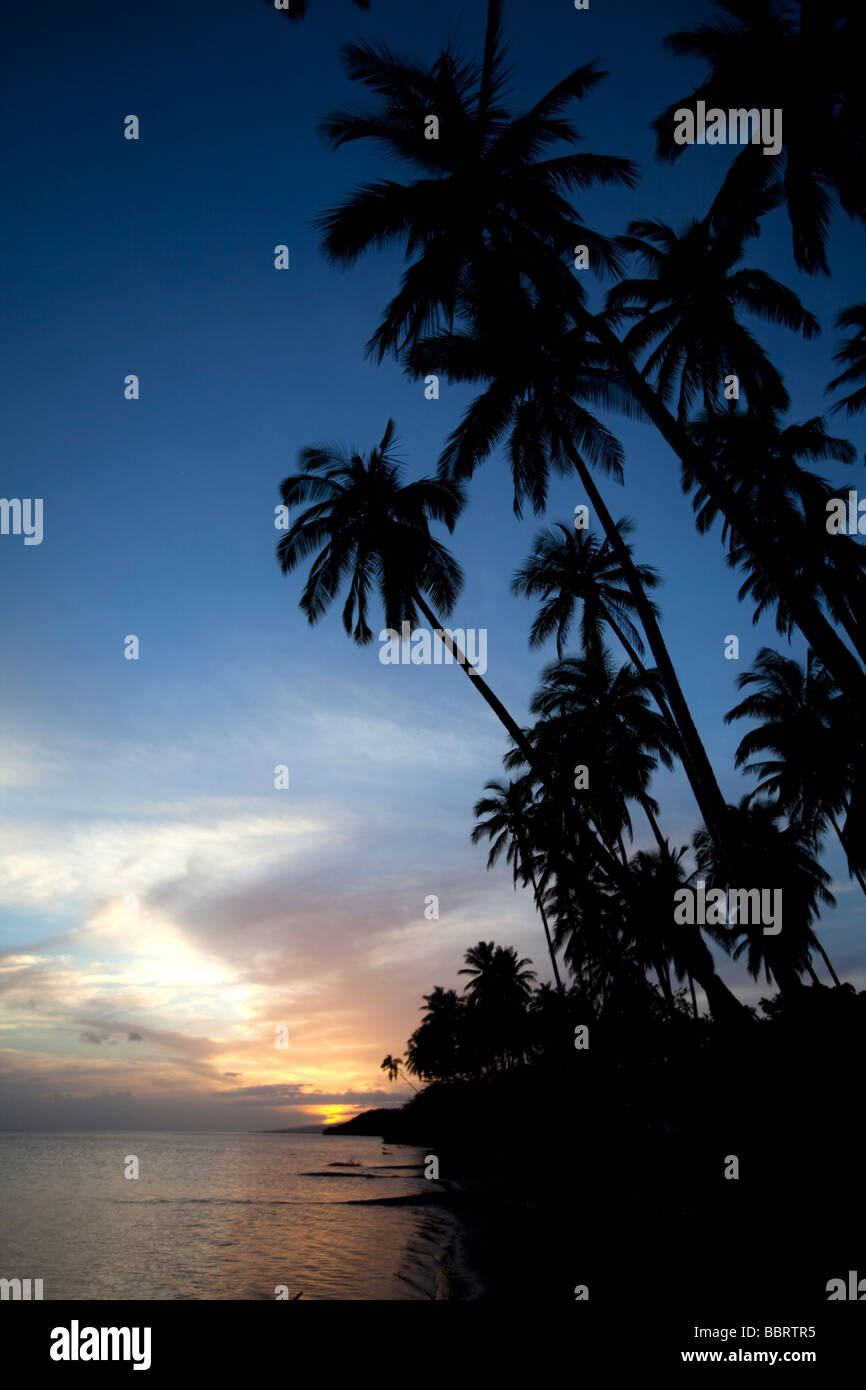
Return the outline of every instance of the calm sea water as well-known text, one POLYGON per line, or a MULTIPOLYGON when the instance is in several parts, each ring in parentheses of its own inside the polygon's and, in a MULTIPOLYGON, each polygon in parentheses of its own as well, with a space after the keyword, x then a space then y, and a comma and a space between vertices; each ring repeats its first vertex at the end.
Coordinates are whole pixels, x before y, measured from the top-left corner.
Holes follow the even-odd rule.
POLYGON ((45 1300, 274 1299, 276 1285, 288 1285, 290 1297, 302 1290, 304 1299, 416 1300, 465 1296, 456 1272, 458 1230, 450 1214, 437 1208, 353 1206, 347 1200, 430 1192, 423 1176, 423 1150, 391 1143, 386 1154, 379 1138, 308 1135, 109 1133, 31 1134, 0 1132, 0 1277, 43 1278, 45 1300), (126 1155, 138 1156, 140 1178, 124 1178, 126 1155), (335 1166, 354 1160, 361 1166, 335 1166))

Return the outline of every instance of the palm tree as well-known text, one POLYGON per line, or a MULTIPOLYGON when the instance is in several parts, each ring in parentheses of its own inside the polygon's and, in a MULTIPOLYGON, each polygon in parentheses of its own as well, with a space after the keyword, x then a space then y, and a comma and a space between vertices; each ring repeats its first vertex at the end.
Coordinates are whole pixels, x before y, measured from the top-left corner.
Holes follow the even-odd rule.
POLYGON ((491 282, 491 264, 507 275, 529 243, 555 258, 576 244, 587 245, 594 273, 619 267, 620 257, 612 241, 581 222, 564 194, 610 183, 634 186, 637 170, 630 160, 584 152, 548 155, 549 148, 581 138, 564 109, 587 94, 607 75, 592 62, 575 69, 524 113, 513 114, 501 103, 508 74, 501 37, 502 0, 489 0, 483 61, 479 66, 461 59, 450 45, 431 66, 398 60, 385 46, 347 45, 343 51, 347 74, 375 92, 378 104, 360 116, 338 110, 324 120, 321 131, 334 148, 358 139, 371 139, 419 173, 413 183, 380 180, 362 185, 346 200, 318 218, 326 254, 339 264, 350 265, 369 247, 404 241, 408 257, 417 253, 368 347, 380 360, 441 320, 453 320, 465 282, 491 282), (428 115, 439 118, 438 139, 426 139, 428 115))
POLYGON ((762 108, 783 111, 781 153, 769 158, 758 145, 747 145, 734 159, 731 189, 747 204, 775 190, 785 202, 792 230, 794 257, 801 271, 828 274, 826 243, 834 197, 849 216, 866 222, 866 157, 862 141, 862 75, 860 59, 864 38, 863 13, 843 0, 801 0, 797 24, 793 6, 783 0, 715 0, 719 18, 669 35, 664 43, 677 56, 704 60, 708 68, 703 81, 689 95, 670 104, 654 122, 659 155, 673 161, 685 150, 673 140, 676 109, 704 100, 708 108, 734 109, 762 108))
POLYGON ((388 1079, 390 1083, 398 1078, 400 1067, 399 1063, 389 1054, 382 1060, 381 1069, 388 1072, 388 1079))
MULTIPOLYGON (((813 842, 802 826, 793 821, 780 828, 781 811, 777 805, 752 800, 747 796, 729 810, 732 830, 739 840, 738 862, 743 874, 739 887, 781 890, 783 910, 782 931, 765 935, 761 924, 734 923, 705 929, 726 945, 738 936, 742 938, 733 953, 735 959, 746 951, 748 971, 756 980, 763 967, 768 982, 773 978, 784 993, 801 987, 800 975, 808 971, 817 984, 810 953, 819 946, 811 925, 817 914, 819 903, 835 904, 827 885, 830 877, 813 855, 813 842)), ((696 833, 693 840, 697 866, 694 877, 704 879, 708 887, 731 888, 711 839, 703 828, 696 833)))
MULTIPOLYGON (((580 883, 558 884, 549 904, 556 923, 555 941, 575 975, 582 998, 597 1021, 613 1016, 632 1018, 645 1007, 652 990, 647 979, 647 952, 630 924, 632 920, 622 908, 625 901, 633 908, 632 897, 606 892, 587 874, 580 883)), ((723 1018, 723 1007, 717 998, 715 1012, 723 1018)), ((738 1002, 734 1000, 738 1018, 743 1015, 738 1002)))
MULTIPOLYGON (((387 1071, 389 1083, 397 1080, 401 1073, 401 1062, 396 1058, 389 1054, 383 1060, 379 1069, 387 1071)), ((403 1079, 415 1090, 417 1089, 411 1081, 404 1074, 403 1079)))
POLYGON ((616 670, 604 650, 597 659, 567 658, 546 667, 530 708, 541 720, 537 731, 553 739, 561 757, 564 753, 570 766, 585 765, 590 769, 589 788, 579 793, 590 809, 588 814, 604 841, 618 847, 622 861, 628 863, 622 842, 622 833, 634 834, 627 803, 635 800, 643 809, 658 844, 664 844, 657 821, 658 807, 649 794, 649 782, 659 762, 668 768, 672 767, 670 730, 662 717, 651 708, 643 679, 629 663, 616 670))
POLYGON ((803 308, 797 295, 762 270, 741 267, 745 234, 727 227, 714 232, 709 219, 691 219, 679 234, 660 219, 632 221, 618 244, 638 255, 647 278, 622 280, 607 293, 606 314, 612 323, 636 320, 622 342, 628 352, 639 353, 651 348, 643 372, 653 377, 662 400, 669 403, 676 392, 678 420, 685 424, 696 397, 700 397, 708 414, 717 411, 724 377, 733 373, 746 390, 749 412, 782 411, 790 404, 781 376, 760 344, 738 320, 738 310, 745 310, 765 321, 787 327, 809 339, 821 332, 817 320, 803 308))
MULTIPOLYGON (((705 456, 713 458, 715 471, 736 496, 739 509, 747 511, 764 534, 762 553, 756 552, 726 515, 721 535, 729 540, 729 564, 744 569, 748 577, 738 594, 756 598, 755 622, 771 605, 777 609, 777 629, 790 635, 796 619, 789 586, 780 585, 775 557, 784 552, 797 582, 826 604, 833 618, 845 631, 862 659, 866 660, 866 555, 850 537, 828 535, 826 504, 832 489, 800 464, 802 459, 812 462, 837 460, 851 465, 857 457, 852 443, 828 434, 820 418, 782 427, 776 419, 728 415, 702 417, 689 428, 705 456)), ((718 504, 688 469, 683 469, 683 487, 692 493, 699 531, 708 531, 719 514, 718 504)), ((821 657, 823 663, 835 678, 835 669, 821 657)))
MULTIPOLYGON (((555 876, 548 872, 545 910, 556 920, 554 939, 587 995, 605 998, 618 974, 623 982, 641 965, 634 934, 624 925, 641 917, 640 886, 629 869, 621 834, 630 832, 629 801, 636 801, 643 809, 661 854, 669 852, 657 821, 658 807, 649 794, 648 781, 658 760, 669 766, 670 733, 662 717, 651 710, 640 677, 628 663, 615 672, 607 657, 601 665, 571 658, 546 669, 542 686, 533 699, 532 710, 540 716, 529 736, 542 762, 571 770, 578 762, 602 770, 602 778, 590 776, 590 788, 573 793, 586 801, 586 817, 598 836, 609 843, 612 856, 619 855, 624 872, 616 877, 600 877, 595 857, 587 856, 585 843, 578 841, 571 854, 557 861, 555 876)), ((710 953, 696 931, 689 945, 688 969, 703 987, 712 1013, 718 1019, 739 1023, 749 1018, 742 1005, 719 977, 710 953)), ((521 750, 515 749, 504 758, 509 771, 525 762, 521 750)), ((672 897, 667 905, 672 918, 672 897)))
MULTIPOLYGON (((438 519, 452 532, 464 498, 460 486, 452 481, 427 479, 404 485, 401 469, 391 451, 395 436, 393 421, 389 421, 380 444, 365 457, 326 444, 304 448, 299 455, 305 470, 284 480, 279 491, 287 508, 309 499, 311 504, 280 539, 276 553, 285 574, 318 549, 299 603, 312 625, 324 615, 345 581, 349 586, 342 616, 345 631, 360 645, 369 644, 374 634, 367 621, 371 591, 377 588, 388 628, 397 633, 404 621, 415 625, 419 611, 442 640, 556 800, 560 793, 549 771, 535 762, 535 756, 526 735, 476 669, 469 664, 427 601, 427 595, 447 617, 451 612, 463 582, 460 567, 442 544, 430 536, 429 521, 438 519)), ((595 850, 615 877, 619 869, 599 843, 595 850)), ((581 821, 580 808, 571 808, 575 820, 581 821)))
MULTIPOLYGON (((580 607, 579 640, 584 655, 590 658, 601 651, 604 628, 609 627, 651 693, 670 730, 679 756, 685 764, 687 755, 672 714, 664 698, 657 672, 648 670, 643 663, 644 644, 640 632, 632 620, 638 609, 606 538, 600 544, 588 529, 577 531, 559 523, 536 535, 531 554, 512 580, 513 593, 542 600, 530 632, 530 646, 539 647, 555 632, 557 655, 562 658, 578 603, 580 607)), ((659 574, 652 566, 631 561, 644 594, 659 585, 659 574)), ((621 518, 615 525, 626 546, 634 525, 628 518, 621 518)), ((646 601, 658 617, 658 607, 647 597, 646 601)))
POLYGON ((465 967, 458 973, 471 976, 466 986, 470 1015, 476 1022, 476 1035, 483 1058, 495 1067, 513 1065, 524 1060, 528 1038, 527 1009, 536 977, 535 972, 525 968, 532 963, 526 958, 518 958, 515 948, 497 946, 492 942, 481 941, 465 953, 465 967))
POLYGON ((394 423, 389 420, 381 442, 365 458, 323 444, 301 450, 302 472, 285 479, 279 491, 287 508, 306 500, 313 502, 278 542, 277 553, 283 573, 289 573, 319 547, 299 604, 313 626, 324 614, 347 579, 348 593, 342 616, 345 630, 359 645, 369 644, 374 634, 367 621, 370 591, 377 587, 384 609, 386 627, 398 632, 404 620, 415 626, 420 611, 434 630, 443 631, 444 642, 516 742, 523 739, 522 731, 473 667, 469 666, 433 611, 425 595, 448 617, 463 585, 459 564, 429 532, 430 520, 442 521, 451 533, 464 499, 460 487, 450 482, 428 478, 404 485, 401 469, 391 451, 395 438, 394 423))
POLYGON ((515 889, 519 880, 532 883, 533 894, 542 922, 557 990, 561 996, 563 989, 542 896, 539 889, 531 846, 530 820, 532 804, 531 793, 526 779, 506 783, 494 781, 486 783, 485 790, 494 794, 480 799, 475 805, 473 814, 477 817, 487 817, 475 825, 471 833, 472 843, 477 844, 483 836, 491 842, 486 868, 491 869, 505 850, 506 862, 512 865, 515 889))
MULTIPOLYGON (((605 624, 614 633, 633 665, 645 675, 641 663, 644 647, 640 632, 632 620, 636 607, 621 567, 614 557, 608 540, 597 541, 589 529, 576 530, 560 522, 535 536, 531 553, 512 581, 512 591, 519 596, 542 599, 530 632, 530 647, 537 648, 555 634, 558 658, 563 656, 576 610, 580 604, 579 640, 584 655, 591 656, 600 650, 605 624)), ((660 581, 658 573, 652 566, 632 562, 644 592, 656 587, 660 581)), ((634 524, 627 517, 614 523, 624 540, 633 532, 634 524)))
POLYGON ((496 1001, 509 993, 522 1005, 527 1003, 531 995, 535 972, 522 968, 532 964, 528 958, 519 959, 513 947, 501 947, 492 942, 479 941, 477 945, 467 950, 464 957, 465 965, 458 974, 471 976, 466 988, 475 999, 488 998, 496 1001))
MULTIPOLYGON (((866 702, 866 673, 830 626, 810 590, 791 569, 788 555, 771 548, 722 476, 708 462, 641 373, 605 318, 588 312, 582 280, 565 267, 565 251, 577 244, 587 245, 594 273, 618 272, 621 263, 619 247, 581 222, 564 195, 599 182, 634 183, 635 168, 628 160, 582 153, 541 157, 555 141, 577 139, 576 129, 562 114, 570 101, 582 99, 604 75, 593 63, 575 70, 528 111, 514 115, 501 102, 505 68, 501 39, 501 0, 490 0, 483 62, 478 66, 461 60, 449 47, 431 67, 398 61, 389 51, 356 44, 345 51, 348 74, 378 94, 378 104, 360 116, 338 111, 325 121, 323 129, 332 144, 371 138, 419 172, 412 181, 380 180, 367 184, 319 219, 327 255, 348 266, 370 247, 403 242, 410 264, 368 347, 374 355, 397 354, 443 325, 451 328, 467 302, 518 302, 528 283, 541 303, 567 309, 584 334, 594 336, 603 352, 594 360, 597 379, 603 357, 615 373, 602 384, 610 404, 642 412, 710 494, 788 595, 797 625, 844 690, 866 702), (425 120, 431 112, 441 118, 440 139, 425 139, 425 120)), ((711 789, 703 799, 702 814, 718 835, 722 806, 711 789)), ((712 770, 693 748, 694 775, 711 788, 712 770)), ((684 714, 670 703, 681 729, 684 714)), ((667 681, 667 674, 654 648, 655 661, 667 681)), ((488 345, 496 337, 485 329, 488 345)))
POLYGON ((583 398, 605 402, 615 400, 628 410, 630 400, 600 360, 605 356, 557 309, 531 301, 526 294, 478 308, 475 332, 445 332, 421 340, 406 353, 410 371, 422 371, 439 361, 453 380, 488 382, 449 438, 439 464, 439 475, 461 480, 470 477, 500 439, 506 439, 518 514, 526 496, 537 511, 545 504, 550 467, 575 472, 603 528, 611 553, 622 572, 654 657, 684 752, 684 767, 705 822, 721 835, 725 803, 681 687, 657 620, 655 607, 646 595, 630 551, 593 478, 589 463, 621 479, 622 448, 581 402, 583 398))
POLYGON ((694 1017, 698 1018, 699 1014, 691 967, 703 944, 672 921, 671 906, 674 892, 686 882, 686 876, 681 864, 686 852, 685 846, 672 851, 666 842, 655 851, 638 851, 630 861, 630 870, 637 886, 631 901, 632 906, 627 919, 637 947, 654 967, 669 1007, 674 1007, 667 967, 672 964, 677 981, 688 980, 694 1017))
POLYGON ((472 1059, 467 1056, 465 1017, 465 1005, 455 991, 436 986, 430 995, 423 996, 424 1019, 408 1041, 406 1053, 408 1070, 424 1080, 448 1080, 468 1073, 472 1068, 472 1059))
MULTIPOLYGON (((866 302, 861 302, 839 312, 835 318, 835 327, 842 329, 854 329, 854 333, 845 340, 834 355, 834 360, 846 368, 828 383, 827 391, 835 390, 841 386, 857 383, 866 383, 866 302)), ((845 409, 849 416, 863 410, 866 405, 866 384, 860 386, 835 404, 832 408, 835 413, 845 409)))
POLYGON ((852 773, 851 758, 852 738, 841 716, 838 692, 828 674, 809 652, 805 666, 766 647, 760 650, 751 670, 738 677, 738 689, 753 691, 725 715, 726 724, 744 718, 761 721, 744 736, 736 752, 736 765, 762 778, 750 797, 774 798, 781 811, 818 842, 829 822, 847 856, 850 871, 866 894, 866 882, 854 860, 838 817, 848 815, 852 773), (773 757, 747 762, 757 753, 771 753, 773 757))

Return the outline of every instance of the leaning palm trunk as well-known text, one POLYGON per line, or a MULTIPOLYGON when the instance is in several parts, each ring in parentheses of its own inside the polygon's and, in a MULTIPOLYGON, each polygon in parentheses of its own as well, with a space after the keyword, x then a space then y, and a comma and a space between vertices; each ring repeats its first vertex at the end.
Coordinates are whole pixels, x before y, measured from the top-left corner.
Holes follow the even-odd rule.
POLYGON ((639 615, 656 663, 679 734, 684 753, 684 768, 706 826, 729 873, 733 874, 733 857, 728 847, 725 831, 726 805, 683 693, 653 610, 634 567, 629 551, 585 463, 575 450, 570 450, 570 457, 601 523, 612 550, 620 565, 639 615))
POLYGON ((643 795, 638 799, 646 816, 657 845, 661 854, 664 858, 668 858, 670 852, 667 842, 663 836, 657 820, 652 810, 647 796, 643 795))
POLYGON ((854 874, 862 891, 866 894, 866 883, 859 869, 852 865, 844 834, 842 830, 834 816, 830 813, 829 818, 834 830, 846 856, 846 860, 848 864, 850 872, 854 874))
MULTIPOLYGON (((547 771, 540 763, 535 751, 523 731, 475 668, 469 665, 465 656, 447 630, 443 628, 421 594, 416 592, 413 598, 433 630, 442 635, 441 639, 467 677, 499 719, 521 752, 528 765, 558 805, 562 804, 558 789, 551 781, 547 771)), ((592 845, 599 864, 613 882, 623 885, 623 872, 616 859, 592 832, 580 810, 573 805, 563 807, 566 816, 574 816, 588 843, 592 845)))
MULTIPOLYGON (((465 656, 438 620, 421 594, 416 591, 414 600, 433 630, 441 633, 441 639, 508 732, 531 768, 557 804, 561 804, 557 788, 552 784, 546 771, 539 763, 535 752, 523 731, 477 671, 468 665, 465 656)), ((746 1010, 715 972, 711 954, 702 939, 698 936, 698 944, 689 951, 690 970, 704 990, 712 1012, 717 1019, 740 1023, 749 1017, 746 1010)), ((579 809, 574 804, 563 809, 566 816, 573 815, 585 836, 592 845, 598 862, 613 883, 630 897, 632 885, 628 874, 589 829, 579 809)))
POLYGON ((574 302, 573 293, 570 297, 575 318, 587 328, 607 351, 639 405, 683 463, 693 470, 695 477, 741 537, 749 550, 785 598, 794 620, 811 647, 834 677, 839 687, 866 702, 866 673, 827 619, 806 582, 789 567, 781 568, 772 547, 768 547, 757 524, 737 497, 734 490, 705 457, 641 373, 621 341, 606 322, 574 302))
POLYGON ((607 622, 632 664, 644 681, 647 689, 651 694, 675 741, 678 754, 685 765, 686 754, 678 728, 668 705, 656 682, 652 677, 636 651, 615 619, 609 612, 606 616, 607 622))
POLYGON ((826 951, 817 936, 814 932, 810 933, 811 939, 811 943, 821 956, 836 987, 841 987, 841 982, 832 964, 826 951))
MULTIPOLYGON (((535 902, 541 918, 550 957, 553 972, 558 993, 562 997, 564 992, 546 914, 534 871, 526 856, 523 855, 523 861, 524 869, 528 872, 532 886, 535 902)), ((523 854, 523 850, 519 848, 519 853, 523 854)))

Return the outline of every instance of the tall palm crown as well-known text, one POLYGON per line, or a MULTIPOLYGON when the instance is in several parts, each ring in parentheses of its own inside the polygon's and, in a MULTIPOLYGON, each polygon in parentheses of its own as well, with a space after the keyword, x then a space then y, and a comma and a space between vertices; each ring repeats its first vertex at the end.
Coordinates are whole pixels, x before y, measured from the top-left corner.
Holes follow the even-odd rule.
POLYGON ((827 273, 826 240, 834 197, 850 216, 866 222, 866 148, 862 136, 864 114, 862 72, 864 29, 863 10, 843 0, 716 0, 717 20, 670 34, 665 44, 675 55, 705 60, 707 74, 696 90, 670 104, 654 123, 659 154, 673 161, 685 150, 674 142, 674 112, 704 99, 708 108, 782 110, 783 147, 778 156, 766 156, 760 146, 746 145, 733 162, 738 177, 730 184, 738 199, 759 197, 775 187, 786 202, 797 266, 810 273, 827 273))
POLYGON ((400 1066, 400 1062, 389 1053, 383 1060, 380 1065, 380 1069, 387 1072, 389 1082, 396 1080, 399 1074, 400 1066))
POLYGON ((492 869, 504 852, 506 861, 512 868, 515 885, 528 880, 531 863, 530 847, 531 839, 532 792, 527 778, 516 781, 502 782, 493 780, 485 785, 485 792, 491 793, 476 802, 473 813, 479 819, 471 833, 472 844, 478 844, 483 837, 490 841, 487 866, 492 869))
MULTIPOLYGON (((623 280, 607 293, 607 315, 614 324, 625 318, 637 320, 623 340, 628 349, 637 353, 650 349, 643 370, 654 380, 664 402, 677 398, 678 419, 686 421, 698 396, 709 413, 721 407, 724 378, 734 373, 746 394, 750 411, 784 411, 790 402, 779 373, 755 337, 738 321, 737 312, 744 310, 765 321, 787 327, 810 339, 820 331, 817 320, 803 308, 796 294, 762 270, 741 267, 744 235, 729 228, 713 231, 709 219, 692 219, 679 234, 659 219, 633 221, 619 244, 639 257, 647 278, 623 280)), ((756 223, 746 233, 757 232, 756 223)))
MULTIPOLYGON (((849 441, 829 435, 820 417, 783 427, 775 418, 758 419, 731 414, 701 418, 690 426, 691 433, 754 523, 759 522, 760 548, 745 542, 737 529, 724 521, 722 535, 729 540, 729 563, 748 574, 738 597, 756 598, 755 621, 769 608, 776 608, 778 631, 790 633, 795 620, 789 592, 779 581, 774 557, 783 553, 790 571, 816 595, 822 597, 835 620, 845 629, 861 656, 866 658, 864 552, 847 536, 829 536, 826 527, 826 501, 831 489, 803 464, 831 461, 853 464, 857 452, 849 441)), ((683 488, 692 493, 699 531, 707 531, 719 515, 719 509, 704 487, 698 484, 687 466, 682 471, 683 488)))
POLYGON ((436 519, 452 531, 464 500, 459 485, 443 480, 424 479, 404 485, 401 468, 391 452, 396 432, 391 420, 379 444, 366 458, 328 444, 301 449, 302 472, 284 479, 280 491, 286 507, 309 500, 311 504, 278 542, 277 553, 284 574, 293 570, 303 559, 318 551, 299 602, 311 625, 324 615, 343 583, 349 583, 342 617, 345 630, 359 644, 368 643, 374 635, 367 620, 371 590, 376 589, 384 607, 386 625, 396 630, 404 620, 415 623, 419 596, 426 593, 445 616, 451 612, 462 585, 460 568, 444 547, 430 535, 429 522, 436 519))
MULTIPOLYGON (((452 321, 468 283, 487 283, 505 263, 510 284, 517 264, 525 275, 564 275, 563 257, 576 243, 588 246, 593 272, 618 268, 621 259, 611 241, 582 223, 564 194, 612 182, 633 185, 636 167, 627 159, 583 153, 549 154, 562 141, 577 143, 580 134, 563 113, 572 100, 580 100, 606 75, 592 62, 577 68, 525 112, 515 113, 504 104, 508 73, 501 35, 501 0, 490 0, 483 63, 462 60, 450 46, 431 65, 398 60, 385 46, 349 45, 343 51, 348 76, 368 87, 378 99, 366 114, 334 112, 323 122, 322 131, 333 146, 369 138, 418 172, 416 178, 402 182, 380 179, 362 185, 346 201, 318 218, 328 256, 349 265, 367 248, 401 242, 411 263, 369 346, 380 359, 436 325, 452 321), (430 138, 429 115, 439 120, 438 138, 430 138)), ((583 293, 578 282, 572 280, 574 295, 583 293)))
POLYGON ((423 1079, 448 1078, 459 1075, 463 1061, 460 1051, 465 1005, 455 991, 436 986, 430 994, 423 996, 424 1018, 408 1041, 406 1053, 408 1070, 423 1079))
MULTIPOLYGON (((558 657, 563 657, 576 610, 580 608, 579 639, 584 654, 590 656, 600 652, 605 625, 609 626, 633 660, 644 653, 644 642, 632 619, 636 606, 621 566, 612 553, 608 539, 598 541, 590 531, 557 523, 535 537, 530 555, 514 576, 511 587, 515 594, 541 600, 530 634, 530 646, 539 647, 555 634, 558 657)), ((643 590, 653 589, 660 583, 658 572, 650 565, 634 563, 643 590)), ((622 517, 616 524, 620 534, 625 540, 633 530, 633 522, 622 517)))
POLYGON ((738 677, 738 688, 750 693, 724 716, 726 724, 744 718, 759 721, 742 739, 736 753, 736 765, 761 778, 751 797, 774 797, 776 805, 816 843, 830 824, 846 853, 849 867, 866 894, 866 880, 862 875, 863 851, 853 823, 848 825, 852 794, 858 777, 859 717, 852 729, 850 714, 831 677, 809 652, 805 666, 768 648, 761 648, 751 670, 738 677))
POLYGON ((585 765, 590 767, 589 788, 578 795, 592 810, 592 817, 604 840, 615 843, 622 831, 633 833, 628 803, 636 800, 655 816, 659 809, 649 796, 649 782, 659 762, 670 769, 672 736, 665 719, 651 708, 644 680, 629 662, 616 669, 604 650, 597 659, 566 658, 547 667, 531 703, 531 711, 541 717, 535 735, 543 748, 551 741, 561 757, 569 758, 568 766, 585 765))
POLYGON ((524 968, 532 964, 528 958, 518 958, 515 948, 497 946, 492 942, 481 941, 465 953, 466 966, 457 973, 470 976, 466 989, 474 1002, 481 1006, 489 1005, 496 1008, 524 1006, 531 997, 533 983, 536 977, 535 972, 524 968))
POLYGON ((638 413, 631 396, 608 363, 607 354, 564 310, 522 286, 504 294, 496 284, 489 291, 466 293, 463 304, 467 327, 421 336, 405 352, 406 373, 413 376, 442 370, 452 382, 485 384, 449 437, 439 460, 439 475, 468 479, 501 441, 506 441, 514 491, 514 511, 519 517, 527 500, 536 513, 544 509, 551 472, 569 474, 587 463, 622 481, 623 450, 618 440, 587 406, 613 407, 627 414, 638 413))
POLYGON ((837 691, 833 681, 809 652, 805 665, 765 647, 759 651, 751 670, 738 677, 738 689, 750 692, 724 716, 726 724, 744 718, 761 721, 744 736, 737 749, 736 765, 761 778, 751 797, 774 797, 779 807, 813 836, 820 834, 828 816, 845 810, 848 770, 845 730, 838 724, 837 691), (748 762, 761 752, 775 755, 748 762))

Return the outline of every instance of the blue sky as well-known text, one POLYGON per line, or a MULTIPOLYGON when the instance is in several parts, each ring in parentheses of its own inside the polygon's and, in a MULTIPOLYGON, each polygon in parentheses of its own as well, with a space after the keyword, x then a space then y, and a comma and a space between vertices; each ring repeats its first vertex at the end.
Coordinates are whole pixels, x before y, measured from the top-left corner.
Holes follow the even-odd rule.
MULTIPOLYGON (((469 52, 480 51, 484 6, 376 1, 368 15, 339 0, 313 0, 306 21, 291 25, 260 0, 117 7, 100 0, 75 13, 52 1, 15 14, 2 60, 7 190, 2 217, 5 444, 0 495, 44 498, 44 543, 0 536, 3 772, 0 776, 0 1037, 4 1066, 3 1123, 10 1127, 124 1124, 229 1128, 296 1122, 394 1098, 377 1066, 414 1028, 422 992, 455 983, 463 951, 481 937, 515 945, 547 975, 532 905, 469 844, 473 804, 506 748, 499 726, 457 670, 386 666, 345 640, 337 613, 311 631, 297 609, 300 578, 282 578, 274 559, 276 490, 304 445, 326 439, 371 448, 393 416, 409 477, 428 473, 470 394, 444 384, 435 402, 391 364, 372 366, 362 352, 402 268, 397 252, 369 256, 347 273, 324 261, 311 220, 362 178, 397 171, 359 144, 331 153, 315 131, 326 110, 359 101, 339 66, 339 42, 363 35, 431 60, 451 32, 469 52), (289 245, 291 270, 274 270, 275 244, 289 245), (440 921, 424 920, 424 896, 440 896, 440 921), (123 660, 123 638, 140 637, 140 661, 123 660), (289 791, 273 789, 274 765, 289 765, 289 791), (139 115, 140 140, 123 139, 124 116, 139 115), (124 400, 126 374, 140 376, 141 399, 124 400), (274 1026, 290 1027, 290 1050, 273 1049, 274 1026)), ((688 4, 607 3, 579 13, 564 1, 508 0, 516 104, 527 104, 574 66, 598 57, 612 74, 576 113, 588 149, 637 159, 644 173, 637 190, 598 190, 579 203, 586 220, 613 234, 635 215, 675 222, 704 213, 730 157, 725 148, 690 150, 674 168, 654 162, 650 120, 700 75, 662 50, 661 36, 704 12, 688 4)), ((738 676, 762 644, 782 645, 770 624, 753 627, 715 536, 697 537, 673 458, 648 427, 610 419, 627 450, 626 488, 603 485, 611 510, 635 518, 637 556, 661 569, 665 635, 725 793, 734 799, 750 786, 733 771, 733 752, 745 726, 723 727, 738 676), (740 635, 740 663, 723 660, 727 633, 740 635)), ((509 582, 541 524, 570 518, 582 493, 569 479, 554 482, 545 518, 514 519, 505 462, 495 457, 477 475, 451 544, 467 575, 454 623, 488 629, 488 681, 521 721, 548 654, 528 651, 529 605, 510 597, 509 582)), ((837 309, 862 297, 862 233, 837 216, 831 240, 832 281, 806 280, 794 271, 784 215, 776 213, 747 258, 796 288, 825 329, 817 343, 758 329, 784 373, 798 419, 825 411, 837 309)), ((863 986, 866 960, 860 903, 828 845, 838 902, 821 935, 840 973, 863 986)), ((666 834, 683 843, 699 819, 682 777, 662 777, 657 786, 666 834)), ((728 961, 722 971, 751 1000, 762 992, 728 961)), ((862 448, 862 422, 838 426, 862 448)), ((857 487, 862 462, 838 479, 857 487)))

